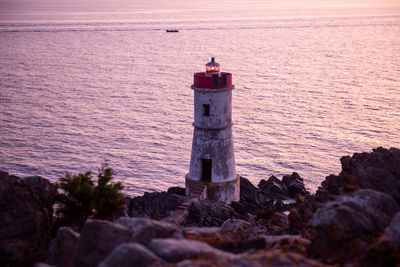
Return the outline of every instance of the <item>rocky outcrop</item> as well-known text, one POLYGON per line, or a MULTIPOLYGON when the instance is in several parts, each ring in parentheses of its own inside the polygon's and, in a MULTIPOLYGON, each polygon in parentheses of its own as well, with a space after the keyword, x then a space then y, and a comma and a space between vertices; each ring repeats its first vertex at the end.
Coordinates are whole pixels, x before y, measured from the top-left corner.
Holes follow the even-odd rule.
POLYGON ((390 221, 393 216, 399 208, 396 202, 389 195, 369 189, 367 190, 360 190, 349 196, 339 196, 336 201, 329 202, 315 212, 308 224, 309 239, 313 241, 310 247, 310 253, 313 257, 320 258, 329 263, 334 262, 345 263, 361 253, 370 242, 380 236, 390 221))
MULTIPOLYGON (((142 196, 136 197, 130 200, 130 202, 128 205, 128 215, 132 217, 147 217, 152 219, 159 220, 166 217, 170 215, 170 213, 177 209, 179 205, 188 200, 188 198, 184 196, 171 193, 161 192, 157 192, 153 193, 146 193, 142 196)), ((174 192, 175 188, 171 191, 174 192)))
POLYGON ((229 253, 224 252, 212 247, 205 243, 197 241, 191 240, 162 239, 153 239, 149 245, 149 249, 153 251, 157 255, 168 262, 179 262, 185 259, 212 258, 216 257, 220 259, 228 259, 234 256, 229 253))
POLYGON ((28 262, 36 257, 38 258, 43 257, 48 244, 51 239, 51 229, 53 222, 53 213, 51 200, 57 189, 47 180, 38 176, 23 178, 12 176, 5 172, 0 171, 0 251, 9 251, 9 253, 0 253, 0 262, 9 262, 16 265, 28 262), (11 251, 24 251, 23 256, 14 258, 15 253, 11 251))
POLYGON ((234 208, 235 212, 243 216, 245 216, 250 213, 255 215, 260 208, 265 206, 265 204, 269 199, 266 193, 261 190, 253 185, 249 180, 243 177, 240 177, 240 202, 234 202, 230 204, 232 208, 234 208))
POLYGON ((342 170, 338 176, 332 175, 328 176, 322 183, 316 194, 320 199, 329 199, 329 194, 334 195, 338 195, 348 190, 355 190, 359 188, 364 189, 371 189, 388 194, 400 205, 400 150, 395 148, 386 149, 381 147, 379 147, 371 153, 355 153, 352 157, 346 156, 341 158, 342 170))
POLYGON ((71 267, 74 259, 76 250, 80 236, 80 234, 75 232, 69 227, 59 227, 58 231, 55 239, 51 242, 49 250, 49 259, 50 263, 56 266, 61 267, 71 267))
POLYGON ((125 243, 118 246, 100 263, 98 267, 129 267, 136 266, 134 267, 156 266, 160 266, 164 261, 148 249, 142 245, 137 243, 125 243))
POLYGON ((226 204, 212 201, 202 201, 196 200, 191 202, 187 209, 187 214, 185 220, 186 225, 207 227, 214 226, 219 226, 228 219, 233 218, 240 218, 241 216, 235 212, 233 208, 226 204))

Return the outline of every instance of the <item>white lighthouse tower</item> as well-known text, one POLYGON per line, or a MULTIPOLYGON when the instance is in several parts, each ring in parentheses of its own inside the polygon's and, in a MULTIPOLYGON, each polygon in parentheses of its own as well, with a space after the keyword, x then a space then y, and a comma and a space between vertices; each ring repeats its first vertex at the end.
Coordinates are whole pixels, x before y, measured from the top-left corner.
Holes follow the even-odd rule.
POLYGON ((185 182, 186 186, 186 195, 200 198, 201 199, 209 199, 227 203, 234 201, 239 201, 240 195, 240 181, 239 176, 236 172, 232 132, 232 91, 235 87, 232 84, 232 73, 220 72, 220 66, 212 57, 211 62, 206 64, 206 72, 194 73, 194 82, 191 87, 194 91, 194 129, 189 173, 186 176, 185 182))

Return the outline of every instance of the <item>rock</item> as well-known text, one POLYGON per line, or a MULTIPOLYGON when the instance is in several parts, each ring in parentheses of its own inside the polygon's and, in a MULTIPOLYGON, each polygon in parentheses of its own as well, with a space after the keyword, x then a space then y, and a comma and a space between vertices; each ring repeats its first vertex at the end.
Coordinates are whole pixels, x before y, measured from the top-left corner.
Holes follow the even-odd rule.
POLYGON ((24 261, 25 256, 29 253, 30 245, 24 241, 16 240, 15 240, 11 242, 5 242, 0 244, 0 262, 9 264, 9 266, 20 265, 24 265, 24 262, 26 265, 25 259, 24 261))
POLYGON ((46 179, 39 177, 30 177, 23 179, 13 176, 9 176, 8 173, 0 171, 0 240, 11 239, 17 239, 29 241, 35 246, 42 247, 46 247, 50 239, 50 229, 52 225, 52 208, 51 197, 55 194, 56 190, 54 186, 46 179))
POLYGON ((97 266, 115 247, 123 243, 132 242, 131 232, 127 227, 117 223, 112 223, 107 221, 97 220, 87 220, 82 229, 73 263, 73 266, 80 267, 80 266, 85 267, 97 266))
POLYGON ((207 266, 252 266, 260 267, 264 266, 273 267, 279 267, 283 266, 288 267, 319 267, 328 266, 320 263, 314 260, 308 259, 301 255, 296 253, 287 252, 283 252, 278 250, 272 251, 260 250, 250 251, 250 252, 237 255, 235 257, 225 258, 221 259, 216 257, 214 258, 206 258, 201 261, 195 260, 186 260, 181 262, 177 264, 177 267, 192 267, 196 266, 200 267, 207 266))
POLYGON ((289 198, 287 186, 280 180, 274 176, 271 176, 267 181, 263 179, 260 181, 258 187, 269 196, 275 199, 279 199, 281 200, 289 198))
POLYGON ((43 262, 40 262, 36 263, 32 266, 35 267, 57 267, 53 265, 51 265, 43 262))
POLYGON ((146 245, 150 242, 151 239, 158 238, 165 238, 169 237, 178 238, 182 238, 181 229, 175 225, 170 223, 159 221, 152 220, 147 218, 141 218, 121 217, 114 222, 126 226, 131 233, 131 239, 132 241, 146 245))
POLYGON ((290 175, 287 175, 283 176, 282 182, 288 189, 288 193, 289 197, 294 198, 297 194, 304 195, 308 194, 308 193, 305 188, 303 180, 296 172, 294 172, 290 175))
POLYGON ((384 235, 388 240, 389 244, 394 246, 396 245, 400 245, 400 212, 397 212, 393 218, 392 219, 388 227, 386 227, 384 234, 384 235))
POLYGON ((243 220, 237 219, 228 219, 222 224, 220 228, 222 232, 231 236, 231 239, 234 240, 248 239, 254 236, 254 226, 247 222, 243 220))
POLYGON ((116 266, 121 267, 132 267, 130 266, 142 267, 161 264, 163 261, 157 256, 152 252, 142 245, 137 243, 125 243, 118 246, 112 251, 110 255, 101 262, 98 267, 112 267, 116 266))
POLYGON ((235 210, 235 212, 243 216, 248 214, 248 213, 252 214, 256 214, 258 210, 264 207, 269 198, 266 193, 261 190, 253 185, 249 180, 243 177, 240 177, 240 202, 233 202, 229 205, 235 210))
POLYGON ((68 267, 72 266, 73 261, 77 247, 80 235, 74 231, 69 227, 59 227, 56 238, 51 242, 49 250, 49 259, 51 264, 61 267, 68 267))
POLYGON ((223 203, 206 200, 204 201, 194 200, 196 201, 191 202, 187 209, 187 213, 185 219, 185 224, 189 226, 218 226, 222 225, 222 223, 228 219, 233 218, 240 218, 240 216, 235 212, 233 208, 223 203))
POLYGON ((168 194, 173 194, 185 196, 186 193, 185 188, 177 187, 170 187, 167 191, 168 194))
POLYGON ((322 258, 325 262, 331 262, 344 263, 352 260, 365 249, 369 242, 380 235, 388 224, 393 216, 399 208, 395 201, 388 195, 383 193, 367 189, 357 191, 351 195, 338 197, 337 200, 329 202, 319 209, 314 214, 308 224, 308 228, 309 238, 312 242, 309 252, 314 257, 322 258))
POLYGON ((371 153, 356 153, 351 157, 347 156, 341 158, 342 170, 338 176, 332 175, 328 176, 322 183, 322 187, 317 191, 316 195, 327 195, 327 192, 334 195, 342 194, 346 187, 350 186, 354 188, 371 189, 388 194, 400 205, 400 150, 395 148, 386 149, 379 147, 371 153))
POLYGON ((179 205, 184 202, 188 200, 188 198, 184 196, 162 192, 157 192, 153 193, 146 193, 142 196, 136 197, 131 200, 128 206, 128 215, 132 217, 146 217, 158 220, 162 218, 167 217, 172 211, 176 210, 179 205))
POLYGON ((177 262, 181 261, 185 259, 204 258, 217 257, 223 259, 228 259, 234 255, 221 251, 208 245, 208 244, 197 241, 192 240, 162 239, 153 239, 149 244, 149 249, 151 250, 160 257, 168 262, 177 262))
POLYGON ((185 227, 183 231, 184 236, 186 239, 198 241, 208 244, 213 247, 225 250, 229 250, 234 246, 232 241, 228 233, 221 231, 221 227, 185 227))

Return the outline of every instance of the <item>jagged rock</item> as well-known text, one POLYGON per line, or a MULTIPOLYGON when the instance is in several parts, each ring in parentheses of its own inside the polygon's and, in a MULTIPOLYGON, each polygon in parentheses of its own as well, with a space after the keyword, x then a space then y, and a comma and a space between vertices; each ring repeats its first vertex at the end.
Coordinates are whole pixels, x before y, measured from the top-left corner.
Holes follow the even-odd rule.
POLYGON ((11 266, 26 265, 31 265, 36 261, 40 261, 45 260, 45 255, 47 251, 47 246, 51 239, 51 228, 53 224, 53 213, 51 200, 56 192, 56 188, 47 180, 38 176, 25 178, 21 178, 10 175, 6 172, 0 171, 0 252, 0 260, 3 264, 11 266))
POLYGON ((131 233, 131 240, 142 244, 147 245, 150 240, 156 238, 165 238, 169 237, 178 238, 182 238, 181 229, 174 224, 169 223, 165 222, 152 220, 147 218, 141 218, 121 217, 114 222, 120 224, 128 228, 131 233))
POLYGON ((82 229, 75 256, 73 263, 73 266, 78 267, 95 267, 117 246, 123 243, 132 242, 131 232, 127 227, 120 224, 99 220, 87 220, 82 229))
POLYGON ((392 219, 390 223, 386 228, 384 234, 367 248, 365 252, 361 256, 358 262, 358 266, 375 267, 397 266, 400 261, 400 212, 397 212, 395 216, 392 219))
POLYGON ((158 220, 162 218, 166 217, 173 211, 182 203, 188 200, 188 198, 184 196, 174 194, 170 194, 165 192, 157 192, 153 193, 146 193, 142 196, 136 197, 131 200, 128 206, 128 215, 132 217, 146 217, 158 220))
POLYGON ((267 181, 263 179, 260 181, 258 186, 262 191, 266 193, 271 197, 275 199, 279 199, 281 200, 289 198, 287 186, 280 180, 274 176, 271 176, 267 181))
POLYGON ((240 216, 235 212, 233 208, 223 203, 212 201, 207 200, 203 201, 195 200, 188 206, 187 210, 187 214, 185 220, 186 225, 195 226, 218 226, 222 225, 222 223, 228 219, 233 218, 240 218, 240 216))
POLYGON ((80 235, 74 231, 69 227, 60 227, 57 232, 56 238, 51 242, 49 252, 49 257, 50 263, 59 267, 68 267, 72 266, 73 261, 77 247, 80 235))
POLYGON ((229 235, 234 241, 234 239, 238 240, 243 239, 248 239, 254 235, 254 226, 247 222, 243 220, 235 219, 227 219, 221 226, 221 231, 229 235))
POLYGON ((172 194, 180 195, 185 196, 186 193, 185 188, 177 187, 170 187, 167 191, 167 193, 172 194))
POLYGON ((288 193, 289 197, 294 198, 297 194, 304 195, 308 194, 308 193, 305 188, 303 180, 296 172, 294 172, 290 175, 287 175, 283 176, 282 182, 288 189, 288 193))
POLYGON ((235 257, 225 258, 205 258, 200 261, 196 260, 186 260, 181 262, 177 264, 177 267, 192 267, 215 266, 253 266, 260 267, 264 266, 273 267, 279 267, 283 266, 288 267, 329 267, 314 260, 308 259, 302 255, 295 253, 288 252, 284 252, 277 250, 270 251, 262 250, 256 250, 250 252, 237 255, 235 257))
POLYGON ((142 245, 137 243, 125 243, 116 247, 110 254, 110 255, 101 262, 98 267, 129 267, 133 266, 138 267, 152 266, 161 264, 163 261, 159 257, 142 245))
POLYGON ((45 247, 50 240, 50 229, 52 225, 52 207, 51 198, 56 192, 55 187, 47 180, 38 176, 22 179, 15 176, 9 176, 7 172, 0 172, 0 240, 17 238, 22 240, 26 240, 35 245, 45 247))
POLYGON ((168 262, 177 262, 181 261, 185 259, 204 258, 217 257, 223 259, 228 259, 234 255, 224 252, 212 247, 205 243, 197 241, 192 240, 162 239, 153 239, 149 244, 149 249, 153 251, 157 255, 168 262))
POLYGON ((239 214, 243 215, 247 215, 248 213, 252 214, 256 214, 258 210, 264 207, 269 198, 266 193, 261 190, 253 185, 249 180, 243 177, 240 177, 240 202, 233 202, 229 205, 239 214))
POLYGON ((334 201, 326 203, 324 206, 317 210, 308 223, 308 228, 309 238, 312 242, 309 252, 312 256, 320 258, 327 262, 337 262, 342 263, 353 259, 363 251, 369 242, 380 235, 388 224, 393 216, 399 208, 395 201, 388 195, 377 191, 367 189, 357 191, 349 196, 340 196, 334 201))
POLYGON ((337 195, 343 192, 347 186, 351 186, 354 188, 368 189, 367 188, 386 193, 391 196, 400 205, 400 150, 395 148, 386 149, 379 147, 371 153, 356 153, 351 157, 347 156, 341 158, 342 170, 338 176, 332 175, 328 176, 322 183, 322 187, 318 190, 316 195, 320 195, 327 196, 328 193, 335 195, 337 195))
POLYGON ((393 218, 388 226, 385 230, 384 235, 387 238, 390 245, 400 245, 400 212, 397 212, 393 218))
POLYGON ((22 263, 27 263, 22 259, 29 253, 30 245, 26 242, 25 241, 13 240, 14 241, 3 242, 5 243, 0 243, 0 262, 9 264, 9 266, 18 265, 25 265, 22 263))

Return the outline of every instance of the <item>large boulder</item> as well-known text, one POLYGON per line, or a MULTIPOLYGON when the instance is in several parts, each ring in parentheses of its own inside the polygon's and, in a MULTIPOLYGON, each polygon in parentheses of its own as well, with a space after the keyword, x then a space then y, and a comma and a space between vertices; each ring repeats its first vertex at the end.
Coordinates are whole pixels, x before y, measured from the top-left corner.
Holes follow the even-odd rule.
POLYGON ((57 232, 56 238, 51 242, 49 250, 49 257, 50 263, 59 267, 71 267, 73 262, 79 239, 80 235, 74 231, 69 227, 60 227, 57 232))
POLYGON ((223 203, 212 201, 206 200, 204 201, 196 200, 191 202, 187 208, 187 213, 185 219, 185 224, 188 226, 204 226, 208 227, 215 226, 219 226, 228 219, 233 218, 240 218, 240 215, 236 213, 234 209, 230 206, 223 203))
POLYGON ((215 266, 254 266, 259 267, 263 266, 274 267, 283 267, 281 266, 290 267, 328 267, 327 265, 323 264, 311 259, 308 259, 302 255, 295 253, 285 251, 277 250, 253 250, 246 253, 240 254, 233 257, 225 258, 211 257, 205 258, 200 261, 192 259, 188 259, 181 262, 176 265, 178 267, 192 267, 215 266))
POLYGON ((168 262, 178 262, 187 259, 202 258, 217 257, 221 259, 228 259, 234 256, 233 255, 222 251, 212 247, 205 243, 193 240, 189 240, 165 239, 153 239, 149 244, 149 249, 151 250, 160 257, 168 262))
POLYGON ((389 195, 368 189, 357 191, 351 195, 341 196, 334 201, 328 202, 324 206, 317 210, 308 223, 308 230, 309 238, 312 242, 309 252, 311 256, 320 258, 327 262, 336 262, 343 263, 352 260, 363 251, 370 242, 381 235, 393 216, 399 208, 396 202, 389 195))
POLYGON ((400 261, 400 212, 398 212, 392 219, 390 223, 386 228, 384 233, 381 237, 371 244, 361 256, 358 262, 358 266, 374 267, 397 266, 400 261))
MULTIPOLYGON (((177 209, 180 204, 188 200, 188 198, 184 196, 171 193, 162 192, 146 193, 142 196, 138 196, 130 200, 128 207, 128 215, 132 217, 146 217, 158 220, 169 216, 171 212, 177 209)), ((177 190, 171 190, 174 192, 177 190)))
POLYGON ((78 267, 95 267, 117 246, 121 244, 131 242, 132 239, 131 232, 127 227, 120 224, 99 220, 87 220, 82 229, 81 234, 76 251, 75 257, 73 262, 73 266, 78 267))
POLYGON ((110 255, 101 262, 98 267, 129 267, 133 266, 138 267, 154 266, 158 266, 164 261, 152 252, 142 245, 137 243, 125 243, 116 247, 110 254, 110 255))
POLYGON ((47 180, 38 176, 23 178, 10 175, 6 172, 0 171, 0 251, 5 252, 0 254, 0 262, 11 265, 31 265, 35 261, 45 260, 48 244, 51 239, 51 230, 53 223, 52 199, 57 189, 47 180), (25 252, 19 256, 18 252, 25 252))
POLYGON ((141 218, 121 217, 114 222, 123 225, 128 228, 131 232, 131 237, 132 241, 146 245, 154 238, 167 238, 171 237, 176 238, 182 238, 181 229, 177 226, 168 222, 158 221, 146 218, 141 218))
POLYGON ((46 246, 50 240, 50 229, 52 225, 52 204, 51 199, 56 192, 56 188, 47 180, 41 177, 35 176, 36 177, 19 178, 15 176, 11 176, 6 172, 0 171, 0 240, 11 239, 20 239, 27 240, 35 245, 46 246))
POLYGON ((395 148, 386 149, 381 147, 379 147, 371 153, 356 153, 351 157, 347 156, 341 158, 342 170, 338 176, 332 175, 328 176, 322 183, 316 194, 316 195, 322 199, 326 199, 328 194, 338 195, 350 188, 354 188, 371 189, 385 193, 391 196, 400 205, 400 150, 395 148))

